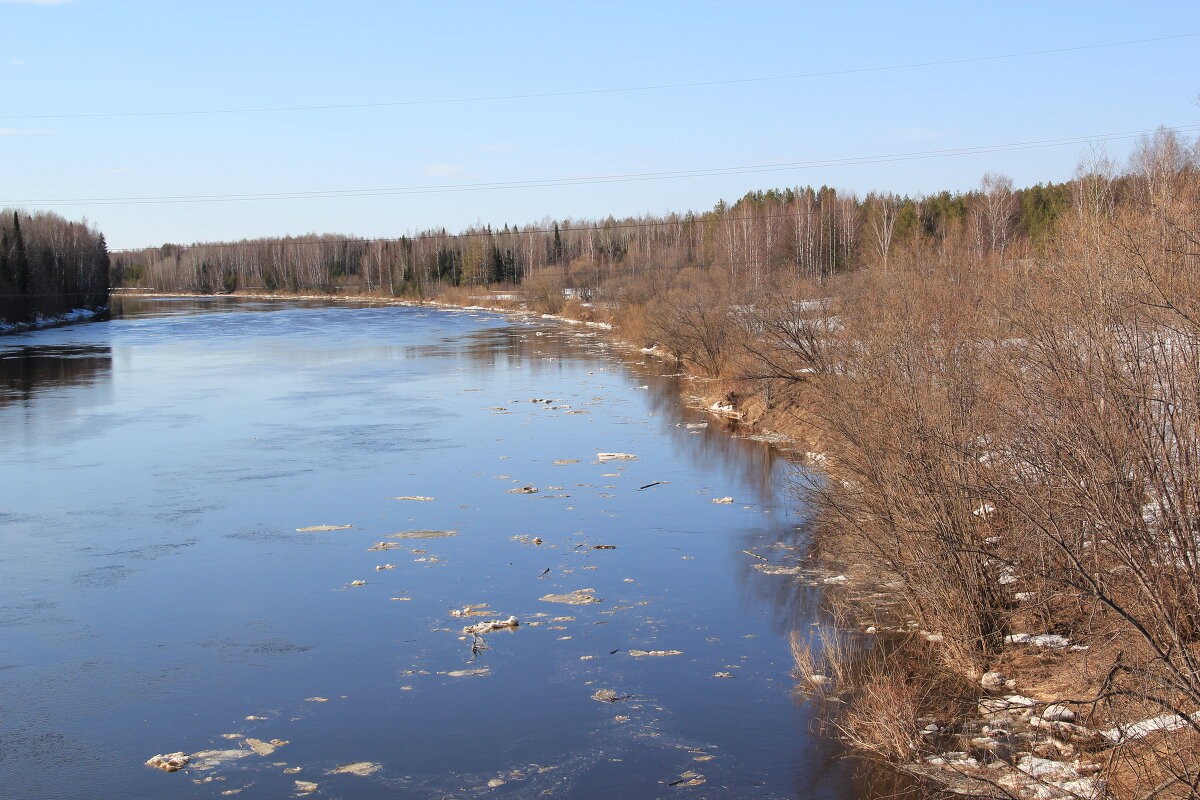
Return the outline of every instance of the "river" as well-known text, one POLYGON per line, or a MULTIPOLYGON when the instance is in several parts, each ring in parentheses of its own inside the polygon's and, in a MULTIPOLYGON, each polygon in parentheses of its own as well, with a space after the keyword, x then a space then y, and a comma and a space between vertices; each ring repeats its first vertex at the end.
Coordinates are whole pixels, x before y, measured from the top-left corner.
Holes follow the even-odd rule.
POLYGON ((855 798, 867 796, 833 743, 815 733, 811 706, 793 695, 787 635, 819 621, 819 591, 755 566, 793 563, 803 549, 805 521, 787 487, 796 467, 765 443, 733 435, 712 418, 680 403, 680 383, 659 362, 630 359, 595 330, 475 311, 217 298, 118 301, 112 320, 0 337, 0 796, 41 798, 533 798, 855 798), (150 756, 176 751, 193 754, 186 770, 168 773, 143 765, 150 756), (511 615, 521 624, 474 638, 462 627, 511 615))

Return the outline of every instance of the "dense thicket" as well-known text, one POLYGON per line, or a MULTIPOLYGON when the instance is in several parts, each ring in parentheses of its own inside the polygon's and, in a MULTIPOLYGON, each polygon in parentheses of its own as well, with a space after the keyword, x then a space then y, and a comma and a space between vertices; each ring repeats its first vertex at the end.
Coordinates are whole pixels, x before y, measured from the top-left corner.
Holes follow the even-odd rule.
POLYGON ((50 316, 79 308, 98 308, 107 305, 109 258, 103 235, 85 223, 71 222, 53 213, 41 212, 32 214, 5 209, 0 215, 0 322, 27 322, 39 315, 50 316))
POLYGON ((798 403, 827 450, 830 479, 812 486, 830 541, 848 563, 868 564, 897 581, 900 627, 912 628, 888 655, 849 667, 829 662, 813 667, 858 686, 838 713, 848 735, 880 756, 912 763, 941 750, 969 751, 985 769, 961 760, 948 771, 995 784, 999 796, 1165 798, 1200 798, 1200 294, 1200 160, 1196 147, 1165 132, 1143 143, 1122 175, 1091 169, 1074 182, 1063 208, 1032 257, 1022 259, 989 245, 941 262, 936 247, 817 286, 790 285, 774 295, 737 299, 739 312, 716 330, 706 310, 676 302, 669 326, 650 302, 650 330, 687 360, 705 366, 744 394, 773 384, 776 404, 798 403), (1006 772, 969 721, 978 715, 979 677, 991 669, 1016 677, 1017 691, 1047 702, 1066 702, 1082 728, 1037 728, 1010 716, 987 720, 1007 732, 1007 761, 1049 756, 1086 764, 1105 782, 1081 781, 1065 787, 1006 772), (1021 634, 1057 634, 1079 649, 1042 650, 1021 643, 1021 634), (920 733, 930 718, 937 718, 941 739, 920 733), (958 694, 965 705, 947 708, 946 696, 958 694), (726 354, 714 370, 712 352, 726 354))
POLYGON ((417 297, 435 296, 446 288, 516 285, 532 277, 589 293, 611 279, 671 269, 716 268, 734 282, 758 288, 781 277, 819 280, 863 266, 889 265, 908 252, 933 252, 941 263, 984 251, 1024 256, 1041 243, 1069 202, 1076 184, 1054 184, 1014 190, 1009 180, 988 174, 979 191, 914 198, 874 193, 861 198, 823 186, 750 193, 731 205, 723 202, 709 212, 593 221, 545 220, 535 225, 474 228, 452 235, 438 229, 386 241, 319 235, 154 248, 115 256, 115 276, 120 285, 205 293, 240 290, 341 291, 417 297))

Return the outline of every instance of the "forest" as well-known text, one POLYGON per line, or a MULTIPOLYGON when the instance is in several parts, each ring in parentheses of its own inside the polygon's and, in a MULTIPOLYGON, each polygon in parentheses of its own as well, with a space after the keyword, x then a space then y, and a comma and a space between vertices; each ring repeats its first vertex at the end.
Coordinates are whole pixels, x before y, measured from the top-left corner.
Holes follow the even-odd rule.
POLYGON ((34 321, 39 317, 52 317, 77 309, 98 309, 107 305, 109 296, 109 257, 103 235, 84 222, 70 222, 56 214, 45 212, 29 213, 5 209, 0 214, 0 322, 21 324, 34 321))
POLYGON ((512 287, 533 279, 593 296, 614 279, 689 268, 718 269, 732 281, 753 289, 779 279, 819 281, 863 267, 882 266, 933 246, 943 261, 982 251, 1026 255, 1042 242, 1071 201, 1075 183, 1041 185, 1015 190, 1009 178, 988 174, 977 191, 913 198, 874 192, 862 198, 827 187, 804 187, 752 192, 733 203, 720 202, 711 211, 590 221, 548 219, 528 226, 477 227, 454 234, 434 229, 392 239, 367 239, 326 234, 181 246, 172 244, 114 255, 114 283, 121 286, 204 293, 247 291, 355 293, 417 298, 436 297, 448 288, 512 287))

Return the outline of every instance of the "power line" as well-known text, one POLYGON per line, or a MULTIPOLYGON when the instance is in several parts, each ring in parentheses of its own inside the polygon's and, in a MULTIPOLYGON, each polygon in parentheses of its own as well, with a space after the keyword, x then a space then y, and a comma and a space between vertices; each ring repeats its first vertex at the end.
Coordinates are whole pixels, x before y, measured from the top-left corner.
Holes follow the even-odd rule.
MULTIPOLYGON (((274 200, 324 199, 397 195, 412 195, 589 185, 625 182, 646 181, 790 171, 825 167, 850 166, 1029 150, 1135 138, 1154 133, 1159 128, 991 145, 820 160, 772 162, 737 166, 670 171, 597 175, 572 178, 546 178, 502 182, 371 188, 237 194, 88 198, 72 198, 52 200, 4 200, 0 205, 23 206, 131 205, 261 201, 274 200)), ((1165 129, 1176 133, 1200 129, 1200 125, 1185 125, 1165 129)))
POLYGON ((146 117, 169 117, 360 109, 457 104, 643 92, 772 82, 863 74, 994 61, 1104 49, 1198 37, 1200 33, 1186 33, 1166 36, 1002 54, 868 67, 768 76, 621 87, 599 88, 536 93, 390 101, 366 103, 283 106, 194 110, 0 115, 0 120, 31 119, 80 119, 146 117))

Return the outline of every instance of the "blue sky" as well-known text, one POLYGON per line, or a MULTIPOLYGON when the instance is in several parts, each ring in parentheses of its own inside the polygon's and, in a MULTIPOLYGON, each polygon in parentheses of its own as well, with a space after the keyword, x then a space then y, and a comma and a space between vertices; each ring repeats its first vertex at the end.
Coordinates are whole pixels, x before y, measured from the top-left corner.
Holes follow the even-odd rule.
MULTIPOLYGON (((535 222, 544 218, 620 216, 707 208, 755 189, 810 184, 911 194, 974 187, 985 171, 1005 172, 1019 185, 1069 178, 1089 147, 1083 144, 972 155, 654 180, 333 198, 171 203, 49 203, 65 199, 257 194, 393 187, 434 187, 851 158, 1095 135, 1167 125, 1200 125, 1200 36, 950 65, 900 66, 1200 33, 1200 2, 882 3, 519 3, 277 2, 68 0, 64 2, 0 0, 0 204, 52 210, 96 223, 113 247, 316 232, 392 236, 430 227, 535 222), (735 80, 896 66, 878 71, 649 90, 333 109, 136 116, 83 115, 436 101, 735 80)), ((1107 142, 1108 154, 1123 160, 1132 141, 1107 142)))

